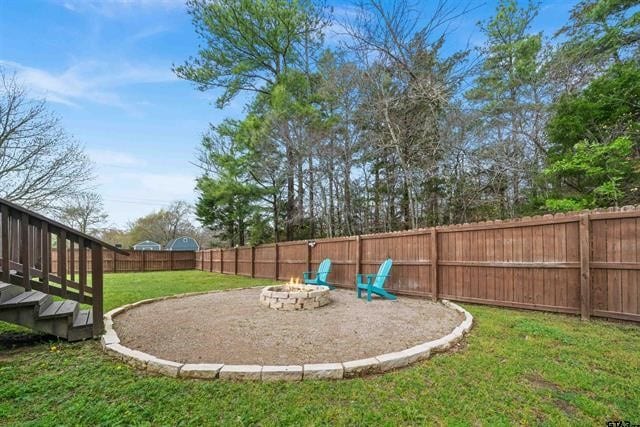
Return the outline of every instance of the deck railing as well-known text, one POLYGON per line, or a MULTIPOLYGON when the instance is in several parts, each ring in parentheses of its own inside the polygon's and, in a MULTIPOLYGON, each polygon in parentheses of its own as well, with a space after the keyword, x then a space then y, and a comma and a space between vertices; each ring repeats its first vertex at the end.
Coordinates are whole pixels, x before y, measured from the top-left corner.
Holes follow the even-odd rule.
POLYGON ((103 329, 103 248, 107 249, 126 256, 127 252, 8 201, 0 198, 0 280, 21 286, 28 290, 35 290, 92 306, 94 336, 100 335, 103 329), (51 257, 54 251, 59 262, 55 271, 52 267, 51 257), (79 269, 67 267, 77 265, 79 269))

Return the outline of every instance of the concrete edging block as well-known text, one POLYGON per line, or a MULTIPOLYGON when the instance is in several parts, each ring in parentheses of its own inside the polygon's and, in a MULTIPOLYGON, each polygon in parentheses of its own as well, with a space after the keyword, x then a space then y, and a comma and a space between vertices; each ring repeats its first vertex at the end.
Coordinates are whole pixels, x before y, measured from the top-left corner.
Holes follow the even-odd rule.
POLYGON ((219 372, 219 379, 240 380, 261 380, 262 366, 260 365, 224 365, 219 372))
POLYGON ((262 367, 262 375, 261 377, 262 381, 299 381, 303 379, 303 366, 299 365, 280 365, 282 366, 274 365, 266 365, 262 367))

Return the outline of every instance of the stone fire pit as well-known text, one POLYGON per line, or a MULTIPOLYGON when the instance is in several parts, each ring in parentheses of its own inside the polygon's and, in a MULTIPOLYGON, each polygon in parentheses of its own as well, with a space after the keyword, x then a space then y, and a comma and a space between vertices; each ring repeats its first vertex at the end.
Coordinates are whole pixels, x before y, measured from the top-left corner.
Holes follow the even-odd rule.
POLYGON ((273 309, 290 311, 295 310, 311 310, 329 304, 330 300, 330 291, 328 287, 324 286, 297 284, 285 284, 283 285, 267 286, 262 291, 260 297, 260 303, 273 309))

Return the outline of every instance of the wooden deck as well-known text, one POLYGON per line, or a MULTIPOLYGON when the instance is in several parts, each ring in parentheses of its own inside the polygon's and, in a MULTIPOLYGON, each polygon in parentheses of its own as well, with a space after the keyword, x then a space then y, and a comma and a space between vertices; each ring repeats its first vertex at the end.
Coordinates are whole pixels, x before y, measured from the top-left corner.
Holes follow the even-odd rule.
POLYGON ((58 336, 72 341, 99 336, 103 331, 103 250, 107 249, 125 257, 128 253, 46 217, 0 198, 0 320, 15 323, 58 336), (91 310, 79 310, 79 304, 91 305, 91 310), (54 253, 58 262, 55 271, 51 260, 54 253), (53 296, 62 297, 64 301, 54 303, 53 296), (71 259, 66 258, 71 253, 71 259))

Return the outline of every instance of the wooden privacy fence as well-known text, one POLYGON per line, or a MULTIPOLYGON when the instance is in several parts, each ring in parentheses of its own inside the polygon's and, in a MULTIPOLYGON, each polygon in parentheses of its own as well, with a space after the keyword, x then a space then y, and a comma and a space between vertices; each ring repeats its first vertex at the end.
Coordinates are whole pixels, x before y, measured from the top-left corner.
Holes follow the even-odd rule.
MULTIPOLYGON (((111 250, 103 250, 103 271, 107 273, 134 272, 166 271, 179 270, 193 270, 195 266, 196 253, 192 251, 187 252, 177 251, 125 251, 129 254, 128 256, 120 254, 111 250)), ((65 262, 67 271, 72 275, 79 272, 80 265, 80 255, 77 249, 75 251, 67 250, 65 262)), ((57 251, 51 252, 51 272, 57 272, 59 256, 57 251)), ((91 261, 91 255, 87 254, 89 261, 91 261)))
POLYGON ((391 291, 401 295, 449 299, 457 301, 582 315, 584 319, 594 316, 636 321, 640 321, 640 208, 626 207, 621 209, 612 209, 579 213, 548 215, 509 221, 493 221, 399 232, 307 241, 299 241, 248 247, 203 250, 196 254, 196 269, 251 277, 287 280, 292 277, 301 277, 303 271, 315 270, 324 258, 331 257, 332 265, 329 281, 340 287, 354 287, 356 273, 374 273, 385 258, 391 257, 394 263, 387 286, 391 291))

